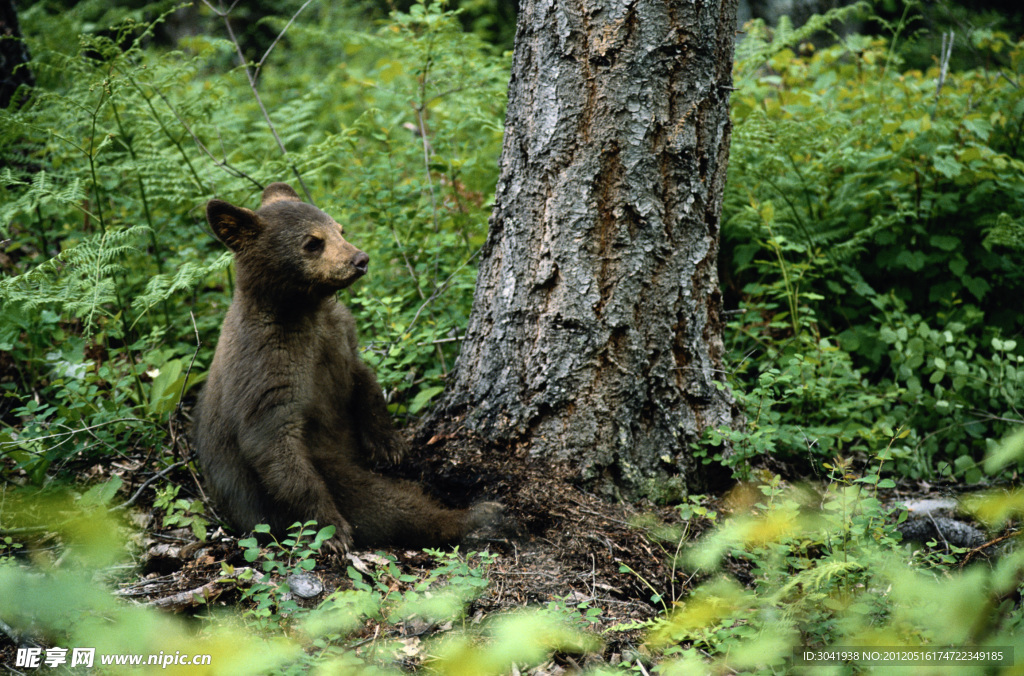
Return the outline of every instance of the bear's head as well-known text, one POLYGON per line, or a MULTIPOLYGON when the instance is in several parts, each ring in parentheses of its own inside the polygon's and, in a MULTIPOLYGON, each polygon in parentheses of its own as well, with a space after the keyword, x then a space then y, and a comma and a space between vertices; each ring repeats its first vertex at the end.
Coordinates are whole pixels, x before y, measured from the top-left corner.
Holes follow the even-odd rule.
POLYGON ((343 237, 343 228, 327 214, 312 205, 302 202, 293 189, 285 183, 273 183, 264 190, 260 207, 256 212, 216 199, 209 201, 206 208, 208 221, 217 237, 234 252, 240 286, 273 287, 274 295, 286 297, 305 296, 325 296, 350 285, 366 272, 369 261, 368 255, 351 244, 343 237))

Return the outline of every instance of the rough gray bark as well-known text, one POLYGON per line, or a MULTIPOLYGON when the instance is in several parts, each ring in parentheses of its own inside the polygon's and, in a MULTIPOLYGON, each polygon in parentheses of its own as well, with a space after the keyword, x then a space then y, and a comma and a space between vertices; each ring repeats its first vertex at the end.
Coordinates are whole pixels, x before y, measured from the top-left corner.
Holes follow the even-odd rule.
POLYGON ((673 474, 693 480, 689 448, 707 425, 730 425, 734 414, 730 396, 716 386, 722 350, 717 260, 721 202, 730 137, 728 113, 737 0, 523 0, 519 14, 500 176, 487 244, 482 252, 472 314, 454 379, 439 409, 493 442, 529 445, 531 456, 568 464, 581 480, 600 489, 642 493, 651 477, 673 474))

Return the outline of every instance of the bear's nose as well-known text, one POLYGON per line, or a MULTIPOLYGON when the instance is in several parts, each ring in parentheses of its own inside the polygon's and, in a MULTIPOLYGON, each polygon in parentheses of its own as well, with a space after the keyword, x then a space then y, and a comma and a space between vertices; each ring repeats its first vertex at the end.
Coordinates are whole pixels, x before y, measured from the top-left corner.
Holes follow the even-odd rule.
POLYGON ((361 274, 365 274, 367 271, 369 261, 369 257, 365 252, 359 251, 353 258, 351 262, 354 268, 361 274))

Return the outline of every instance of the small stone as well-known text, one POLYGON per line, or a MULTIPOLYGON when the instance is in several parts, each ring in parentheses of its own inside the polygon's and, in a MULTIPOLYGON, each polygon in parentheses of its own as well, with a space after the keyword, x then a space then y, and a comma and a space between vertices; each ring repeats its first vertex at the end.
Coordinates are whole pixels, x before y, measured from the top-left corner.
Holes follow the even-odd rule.
POLYGON ((287 579, 289 587, 294 595, 304 599, 311 599, 320 595, 323 591, 323 584, 318 578, 308 573, 303 572, 291 575, 287 579))

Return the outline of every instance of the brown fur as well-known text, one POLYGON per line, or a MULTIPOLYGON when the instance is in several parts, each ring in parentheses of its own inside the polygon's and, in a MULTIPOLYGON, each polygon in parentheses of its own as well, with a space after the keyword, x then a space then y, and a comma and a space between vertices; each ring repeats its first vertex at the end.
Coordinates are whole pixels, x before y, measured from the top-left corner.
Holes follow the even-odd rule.
POLYGON ((432 546, 453 542, 496 517, 502 508, 494 503, 482 503, 468 510, 449 510, 438 505, 413 484, 385 478, 366 469, 367 461, 398 461, 407 445, 390 423, 383 394, 372 371, 357 356, 355 323, 348 309, 336 301, 335 292, 355 282, 365 271, 370 258, 344 239, 341 226, 319 209, 302 202, 287 184, 270 184, 257 212, 214 199, 207 204, 207 217, 216 235, 234 251, 237 275, 236 290, 197 409, 194 436, 209 492, 224 517, 241 531, 266 522, 278 534, 296 521, 316 519, 321 526, 334 525, 337 533, 328 546, 336 552, 360 545, 432 546))

